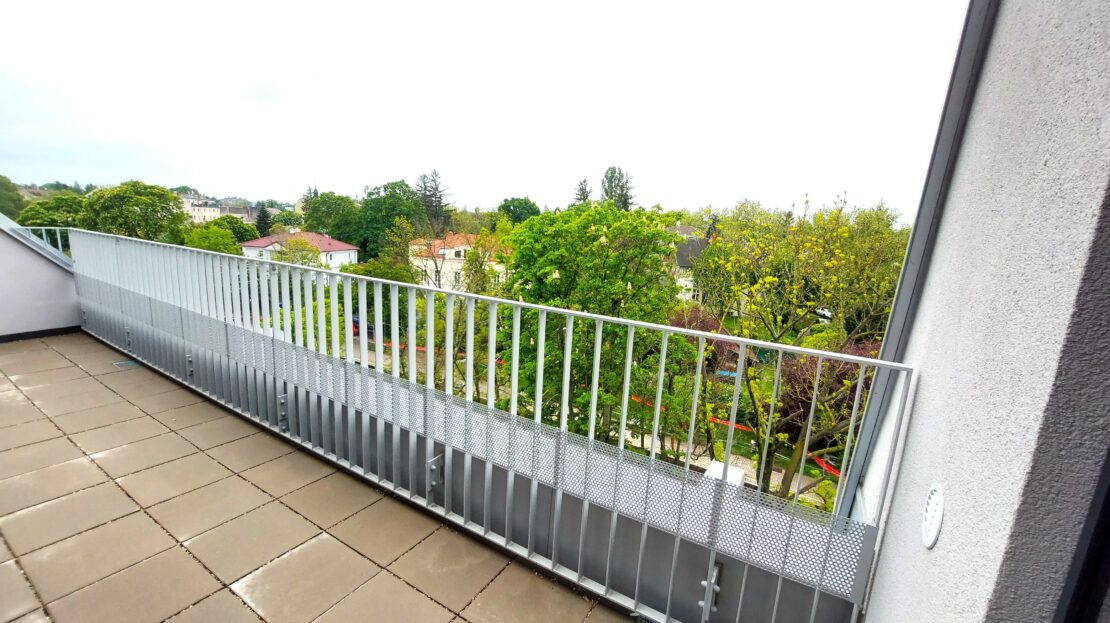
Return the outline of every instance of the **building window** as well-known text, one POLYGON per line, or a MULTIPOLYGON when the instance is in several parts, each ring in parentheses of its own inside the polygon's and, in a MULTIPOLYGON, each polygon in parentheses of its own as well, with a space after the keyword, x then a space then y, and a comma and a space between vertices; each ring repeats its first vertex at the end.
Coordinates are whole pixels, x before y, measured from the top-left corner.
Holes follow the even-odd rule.
POLYGON ((459 271, 454 271, 453 276, 453 282, 455 286, 459 285, 461 276, 461 272, 459 271))
POLYGON ((457 258, 462 258, 463 256, 463 251, 458 249, 454 251, 454 257, 457 258))

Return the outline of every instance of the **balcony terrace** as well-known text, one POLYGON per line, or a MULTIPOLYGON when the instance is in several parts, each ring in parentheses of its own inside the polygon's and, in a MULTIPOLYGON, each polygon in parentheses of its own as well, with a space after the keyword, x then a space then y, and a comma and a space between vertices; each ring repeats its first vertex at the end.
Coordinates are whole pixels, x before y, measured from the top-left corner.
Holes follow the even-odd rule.
POLYGON ((531 566, 450 527, 391 495, 325 462, 85 334, 71 334, 0 344, 0 603, 0 621, 110 622, 171 620, 175 622, 396 621, 520 621, 599 622, 627 620, 623 615, 558 582, 538 575, 531 566))
POLYGON ((857 616, 875 555, 877 514, 885 499, 894 454, 880 454, 870 490, 850 484, 863 470, 854 459, 876 417, 864 413, 873 380, 880 374, 898 388, 891 410, 897 431, 902 423, 913 371, 899 364, 632 321, 75 230, 29 230, 8 226, 9 235, 62 271, 72 271, 82 333, 9 343, 0 365, 8 380, 10 425, 0 430, 12 471, 0 484, 4 535, 17 559, 9 568, 16 586, 21 565, 37 592, 24 592, 21 609, 43 606, 55 618, 162 620, 218 592, 218 607, 248 605, 267 620, 306 621, 372 611, 389 619, 433 619, 577 621, 628 614, 647 620, 730 621, 744 613, 781 620, 846 621, 857 616), (843 473, 817 460, 835 478, 831 512, 810 507, 814 479, 777 462, 767 434, 742 443, 739 414, 753 409, 771 418, 757 426, 796 433, 795 452, 836 451, 843 473), (715 475, 691 461, 710 416, 720 429, 722 460, 715 475), (161 582, 148 580, 165 564, 167 576, 195 577, 161 598, 161 582), (536 567, 615 609, 533 574, 536 567), (118 547, 117 530, 134 537, 135 552, 118 547), (77 574, 66 561, 75 555, 94 561, 77 574), (135 577, 151 582, 149 590, 123 590, 135 577), (729 405, 709 416, 709 399, 729 405))

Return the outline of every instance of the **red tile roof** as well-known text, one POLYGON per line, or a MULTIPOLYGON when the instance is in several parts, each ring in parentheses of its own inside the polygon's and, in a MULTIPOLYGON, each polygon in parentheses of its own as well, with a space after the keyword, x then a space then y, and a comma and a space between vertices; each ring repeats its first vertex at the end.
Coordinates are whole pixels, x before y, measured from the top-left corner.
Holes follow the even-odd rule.
POLYGON ((274 244, 279 244, 291 237, 302 239, 322 252, 343 251, 357 251, 358 247, 348 244, 325 235, 313 232, 300 232, 291 234, 287 233, 268 236, 245 242, 240 243, 240 247, 266 248, 274 244))
POLYGON ((420 251, 415 253, 416 256, 423 257, 442 256, 445 249, 451 249, 466 246, 472 247, 478 236, 474 234, 447 232, 444 239, 436 239, 432 240, 422 239, 416 239, 410 242, 410 249, 413 247, 425 247, 420 251))

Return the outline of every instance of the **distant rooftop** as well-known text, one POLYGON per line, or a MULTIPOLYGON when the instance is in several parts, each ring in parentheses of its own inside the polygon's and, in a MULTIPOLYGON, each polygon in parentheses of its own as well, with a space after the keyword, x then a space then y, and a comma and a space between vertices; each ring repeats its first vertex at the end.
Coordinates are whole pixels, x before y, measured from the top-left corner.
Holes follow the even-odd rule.
POLYGON ((240 243, 241 247, 265 248, 275 244, 281 244, 290 237, 302 239, 322 252, 343 251, 357 251, 358 247, 335 239, 323 234, 312 232, 299 232, 295 233, 285 233, 262 237, 254 240, 240 243))

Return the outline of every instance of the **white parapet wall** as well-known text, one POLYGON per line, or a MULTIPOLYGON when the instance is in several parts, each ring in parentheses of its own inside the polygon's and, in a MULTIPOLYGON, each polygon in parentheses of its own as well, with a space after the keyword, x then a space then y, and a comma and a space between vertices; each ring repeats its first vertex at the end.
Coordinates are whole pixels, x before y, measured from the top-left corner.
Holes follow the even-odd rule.
MULTIPOLYGON (((1049 621, 1058 606, 1106 452, 1108 392, 1106 386, 1088 402, 1074 406, 1071 418, 1055 406, 1066 374, 1100 385, 1107 372, 1098 367, 1078 368, 1068 346, 1081 337, 1109 348, 1105 314, 1083 316, 1083 307, 1099 295, 1087 287, 1094 271, 1104 271, 1110 252, 1098 237, 1100 217, 1107 220, 1106 196, 1110 163, 1110 4, 1102 0, 1001 2, 938 227, 903 361, 918 370, 919 379, 901 469, 894 491, 866 616, 868 623, 912 621, 1049 621), (944 489, 943 523, 936 546, 929 550, 922 540, 923 506, 934 482, 944 489)), ((878 483, 874 478, 864 485, 864 499, 878 483)))
POLYGON ((73 274, 0 228, 0 339, 10 336, 75 327, 80 324, 73 274))

